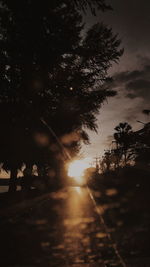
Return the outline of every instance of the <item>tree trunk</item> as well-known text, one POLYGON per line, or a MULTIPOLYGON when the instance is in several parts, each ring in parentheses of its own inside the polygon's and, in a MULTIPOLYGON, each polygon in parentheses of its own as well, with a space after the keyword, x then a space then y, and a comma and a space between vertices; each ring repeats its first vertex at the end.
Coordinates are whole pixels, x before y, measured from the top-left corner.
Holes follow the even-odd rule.
POLYGON ((125 150, 124 155, 124 164, 126 167, 127 163, 127 152, 125 150))
POLYGON ((32 185, 33 180, 32 182, 32 176, 33 164, 27 163, 26 162, 26 166, 23 172, 24 176, 22 180, 22 190, 28 190, 26 191, 30 190, 30 189, 32 185))
POLYGON ((10 173, 10 177, 9 188, 9 192, 16 192, 17 186, 16 182, 17 178, 17 172, 18 172, 16 167, 12 167, 10 173))

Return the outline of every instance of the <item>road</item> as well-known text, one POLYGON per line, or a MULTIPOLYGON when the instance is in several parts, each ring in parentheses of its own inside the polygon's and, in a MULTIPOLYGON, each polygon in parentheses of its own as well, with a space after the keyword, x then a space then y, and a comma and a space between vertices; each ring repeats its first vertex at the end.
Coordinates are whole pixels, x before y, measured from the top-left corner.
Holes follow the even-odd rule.
POLYGON ((67 266, 84 266, 109 267, 113 266, 120 267, 122 266, 107 235, 103 224, 100 219, 100 217, 86 187, 85 188, 77 187, 68 187, 59 191, 47 194, 39 202, 35 203, 29 208, 6 219, 1 218, 0 227, 0 266, 27 267, 41 266, 42 267, 56 266, 60 267, 67 266))

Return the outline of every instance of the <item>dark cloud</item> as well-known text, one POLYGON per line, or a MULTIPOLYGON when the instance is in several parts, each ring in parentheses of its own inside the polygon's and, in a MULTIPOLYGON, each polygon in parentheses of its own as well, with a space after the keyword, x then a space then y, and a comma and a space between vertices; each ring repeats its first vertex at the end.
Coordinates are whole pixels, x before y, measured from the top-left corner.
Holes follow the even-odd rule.
POLYGON ((117 90, 124 90, 125 96, 132 99, 138 97, 140 97, 147 101, 148 100, 150 100, 150 59, 146 59, 145 62, 147 64, 141 64, 141 69, 136 69, 132 71, 126 71, 115 74, 113 78, 113 83, 112 81, 111 87, 117 88, 117 90))
POLYGON ((140 97, 144 98, 145 100, 148 97, 150 100, 150 80, 138 79, 132 81, 128 83, 127 82, 125 89, 130 92, 132 93, 127 94, 127 97, 131 98, 140 97))
POLYGON ((131 123, 131 125, 135 123, 133 122, 136 122, 138 118, 140 112, 142 115, 141 111, 142 113, 142 102, 141 105, 137 106, 133 106, 133 107, 128 109, 128 110, 125 111, 124 117, 124 121, 129 122, 127 123, 131 123), (140 110, 139 108, 140 106, 140 110))
POLYGON ((119 74, 118 75, 117 80, 119 81, 126 82, 131 80, 134 79, 138 78, 141 74, 141 72, 139 70, 135 70, 130 72, 129 71, 123 72, 119 74))

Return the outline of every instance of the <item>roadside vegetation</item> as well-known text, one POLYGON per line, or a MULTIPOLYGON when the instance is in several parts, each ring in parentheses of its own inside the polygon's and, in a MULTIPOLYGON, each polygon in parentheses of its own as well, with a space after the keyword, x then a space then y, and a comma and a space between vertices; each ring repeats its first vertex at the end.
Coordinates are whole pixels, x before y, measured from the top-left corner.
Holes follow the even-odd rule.
POLYGON ((141 266, 146 266, 146 262, 149 256, 150 210, 150 193, 149 195, 150 182, 150 123, 146 123, 141 130, 134 132, 131 126, 126 123, 120 123, 115 129, 114 137, 115 143, 115 148, 111 150, 105 151, 104 155, 99 166, 101 174, 98 169, 89 180, 89 185, 92 190, 93 194, 110 233, 112 237, 117 244, 123 257, 129 261, 129 263, 137 264, 141 263, 141 266))

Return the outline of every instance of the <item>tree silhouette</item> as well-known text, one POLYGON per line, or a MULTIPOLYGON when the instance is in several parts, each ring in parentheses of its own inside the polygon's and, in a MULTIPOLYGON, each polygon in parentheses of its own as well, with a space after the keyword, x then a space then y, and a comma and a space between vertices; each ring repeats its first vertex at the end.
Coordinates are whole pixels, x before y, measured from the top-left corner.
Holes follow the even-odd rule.
MULTIPOLYGON (((84 27, 82 19, 81 11, 86 11, 88 5, 94 15, 97 6, 101 11, 109 8, 103 0, 98 0, 92 1, 88 0, 78 1, 59 0, 51 1, 36 1, 2 0, 0 8, 1 23, 0 26, 0 55, 1 59, 0 66, 1 75, 0 80, 0 102, 4 125, 6 126, 1 136, 1 142, 7 144, 6 148, 2 145, 1 153, 4 153, 5 157, 1 156, 3 164, 8 161, 12 162, 11 172, 14 168, 13 177, 15 177, 19 165, 30 161, 31 165, 34 161, 35 153, 32 153, 31 144, 33 132, 37 130, 37 126, 42 118, 53 128, 58 137, 73 131, 79 131, 81 136, 88 138, 84 133, 83 128, 88 128, 92 130, 96 130, 96 116, 103 101, 109 96, 115 95, 114 91, 108 89, 104 84, 107 80, 107 72, 113 61, 117 62, 123 51, 119 49, 120 41, 110 28, 106 27, 103 23, 96 24, 87 31, 82 34, 84 27), (18 163, 13 164, 13 159, 18 163)), ((14 191, 15 187, 11 190, 14 191)))
POLYGON ((88 6, 89 7, 90 7, 91 10, 94 15, 95 15, 96 11, 96 7, 97 8, 104 11, 108 9, 111 9, 111 6, 107 4, 106 4, 105 0, 74 0, 74 2, 76 6, 79 10, 83 10, 85 12, 88 6))
POLYGON ((109 171, 111 167, 112 161, 111 155, 111 151, 110 150, 106 150, 108 151, 105 151, 102 162, 102 164, 103 168, 102 166, 103 172, 105 171, 109 171))
POLYGON ((138 164, 146 165, 148 168, 148 166, 150 162, 150 123, 146 123, 143 128, 139 130, 134 133, 134 139, 136 140, 135 149, 135 162, 138 164))
POLYGON ((132 128, 129 124, 125 122, 126 123, 121 123, 117 126, 115 128, 116 132, 114 133, 114 137, 116 141, 117 147, 117 149, 119 149, 121 153, 121 155, 123 159, 123 163, 125 166, 130 159, 131 161, 131 159, 133 155, 133 151, 132 147, 133 143, 133 133, 132 128))

